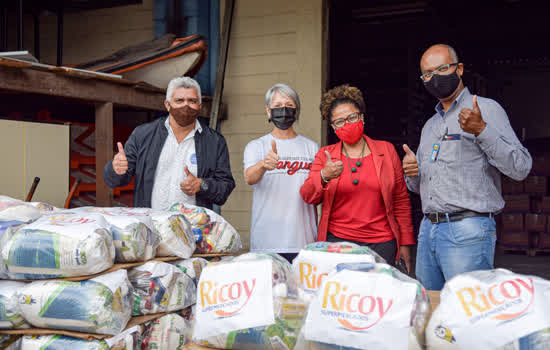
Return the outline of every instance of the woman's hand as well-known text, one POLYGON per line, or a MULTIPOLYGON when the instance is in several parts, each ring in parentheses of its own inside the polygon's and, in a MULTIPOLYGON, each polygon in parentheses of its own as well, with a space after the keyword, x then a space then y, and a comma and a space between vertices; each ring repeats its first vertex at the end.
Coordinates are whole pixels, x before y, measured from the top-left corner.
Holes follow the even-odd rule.
POLYGON ((329 181, 340 176, 340 175, 343 171, 343 163, 342 161, 338 161, 334 162, 332 161, 330 153, 328 151, 324 151, 327 157, 327 161, 324 167, 321 171, 322 176, 325 180, 329 181))
POLYGON ((409 246, 400 246, 399 249, 399 257, 403 259, 405 263, 408 273, 412 272, 411 271, 411 247, 409 246))

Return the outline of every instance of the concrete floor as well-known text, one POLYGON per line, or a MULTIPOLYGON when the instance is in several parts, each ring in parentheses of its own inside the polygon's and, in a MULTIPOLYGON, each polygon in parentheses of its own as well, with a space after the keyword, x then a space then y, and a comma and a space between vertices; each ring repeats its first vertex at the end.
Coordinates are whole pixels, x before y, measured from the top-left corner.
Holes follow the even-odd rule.
POLYGON ((524 252, 504 252, 498 249, 495 256, 495 267, 500 268, 504 268, 512 271, 518 273, 538 276, 550 280, 550 253, 546 252, 536 254, 536 256, 529 256, 524 252))

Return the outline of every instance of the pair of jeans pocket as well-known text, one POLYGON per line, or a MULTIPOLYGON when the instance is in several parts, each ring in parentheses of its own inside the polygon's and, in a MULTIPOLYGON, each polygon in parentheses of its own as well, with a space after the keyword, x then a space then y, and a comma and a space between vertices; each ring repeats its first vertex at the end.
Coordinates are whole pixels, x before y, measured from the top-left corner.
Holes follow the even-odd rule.
POLYGON ((496 224, 494 218, 484 217, 472 217, 470 218, 466 218, 459 221, 451 222, 449 224, 449 231, 450 239, 454 244, 464 246, 476 244, 492 237, 490 237, 496 233, 496 224))

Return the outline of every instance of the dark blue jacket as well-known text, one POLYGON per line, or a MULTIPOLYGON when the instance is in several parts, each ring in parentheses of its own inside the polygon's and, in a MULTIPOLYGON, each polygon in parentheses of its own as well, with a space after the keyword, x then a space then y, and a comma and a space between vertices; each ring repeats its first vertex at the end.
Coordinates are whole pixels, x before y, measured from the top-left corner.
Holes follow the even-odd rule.
MULTIPOLYGON (((135 128, 124 147, 125 152, 128 162, 128 172, 123 175, 117 175, 114 171, 111 160, 105 165, 103 175, 105 183, 111 187, 119 187, 127 185, 135 175, 134 207, 151 207, 151 200, 155 174, 159 158, 166 139, 168 135, 168 131, 165 126, 166 116, 135 128)), ((202 132, 197 132, 194 137, 197 157, 198 177, 207 183, 208 191, 199 191, 196 195, 196 205, 212 209, 212 204, 223 205, 236 185, 230 168, 230 162, 228 148, 224 137, 201 122, 202 132)))

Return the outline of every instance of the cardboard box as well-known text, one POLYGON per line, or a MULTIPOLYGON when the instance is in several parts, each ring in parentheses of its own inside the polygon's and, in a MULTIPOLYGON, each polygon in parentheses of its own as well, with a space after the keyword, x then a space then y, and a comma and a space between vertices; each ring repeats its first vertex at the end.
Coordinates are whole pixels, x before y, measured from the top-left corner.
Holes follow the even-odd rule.
POLYGON ((525 192, 529 194, 534 194, 545 195, 547 192, 547 177, 543 176, 528 176, 525 181, 524 184, 525 188, 525 192))
POLYGON ((502 232, 516 232, 525 230, 524 221, 524 214, 516 213, 505 213, 501 215, 502 228, 502 232))
POLYGON ((508 177, 504 176, 502 176, 502 193, 505 194, 523 194, 524 192, 524 183, 519 181, 516 181, 508 177))
POLYGON ((530 214, 525 214, 525 228, 527 231, 542 232, 546 231, 547 221, 547 216, 543 214, 536 214, 528 213, 530 214))
POLYGON ((529 233, 524 231, 520 231, 516 232, 500 232, 498 241, 500 245, 507 246, 516 247, 529 248, 529 233))
POLYGON ((529 195, 525 194, 521 195, 505 195, 504 197, 505 203, 504 212, 513 212, 526 213, 530 211, 530 205, 531 207, 530 199, 529 195))

